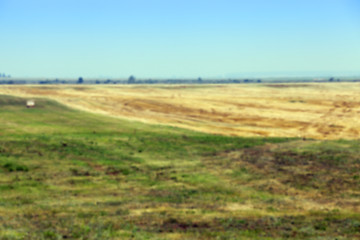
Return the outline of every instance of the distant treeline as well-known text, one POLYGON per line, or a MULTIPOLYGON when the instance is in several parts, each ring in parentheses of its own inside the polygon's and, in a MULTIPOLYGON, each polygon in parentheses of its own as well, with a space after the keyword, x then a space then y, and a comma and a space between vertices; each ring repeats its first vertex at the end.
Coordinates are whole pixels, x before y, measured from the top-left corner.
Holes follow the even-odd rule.
POLYGON ((343 79, 331 77, 331 78, 314 79, 308 78, 300 79, 302 78, 292 79, 288 79, 284 78, 278 79, 258 79, 260 78, 252 79, 248 78, 240 79, 204 79, 200 78, 194 79, 137 79, 133 76, 130 76, 128 79, 116 80, 109 79, 105 80, 93 80, 95 79, 84 80, 81 76, 76 80, 61 80, 57 79, 51 80, 49 79, 36 81, 32 80, 13 80, 15 79, 0 80, 0 84, 231 84, 254 83, 260 83, 264 82, 271 83, 301 82, 342 82, 340 81, 349 82, 360 82, 360 78, 345 78, 343 79))
POLYGON ((85 80, 81 77, 76 80, 61 80, 57 79, 51 80, 49 79, 36 81, 32 80, 31 81, 23 80, 14 80, 0 81, 0 84, 84 84, 143 84, 208 84, 235 83, 260 83, 263 81, 260 79, 210 79, 204 79, 200 78, 196 79, 137 79, 133 76, 131 76, 125 80, 114 80, 110 79, 102 80, 85 80))
POLYGON ((27 84, 30 83, 24 80, 0 80, 0 84, 27 84))

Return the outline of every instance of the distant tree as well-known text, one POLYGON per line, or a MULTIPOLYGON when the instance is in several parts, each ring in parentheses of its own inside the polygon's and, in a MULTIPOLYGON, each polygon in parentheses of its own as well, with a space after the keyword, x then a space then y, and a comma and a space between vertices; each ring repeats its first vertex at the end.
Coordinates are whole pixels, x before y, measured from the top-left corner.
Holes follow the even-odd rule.
POLYGON ((128 79, 128 83, 131 84, 135 83, 135 79, 136 80, 134 76, 132 74, 128 79))
POLYGON ((257 82, 260 83, 263 81, 260 79, 258 79, 257 82))
POLYGON ((334 80, 334 78, 332 76, 329 80, 329 82, 333 82, 334 80))
POLYGON ((95 81, 96 84, 100 84, 100 81, 98 80, 95 81))
POLYGON ((78 84, 82 84, 84 81, 82 77, 79 77, 77 83, 78 84))
POLYGON ((197 80, 198 83, 202 83, 203 81, 201 77, 200 76, 197 80))

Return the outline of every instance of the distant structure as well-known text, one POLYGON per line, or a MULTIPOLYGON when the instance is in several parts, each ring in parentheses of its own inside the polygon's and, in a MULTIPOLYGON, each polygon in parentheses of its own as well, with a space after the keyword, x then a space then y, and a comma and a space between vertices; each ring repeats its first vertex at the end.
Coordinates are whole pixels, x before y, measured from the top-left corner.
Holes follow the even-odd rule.
POLYGON ((35 101, 33 100, 27 100, 26 105, 27 108, 34 108, 35 106, 35 101))
POLYGON ((128 79, 128 84, 134 84, 136 79, 135 78, 132 74, 128 79))

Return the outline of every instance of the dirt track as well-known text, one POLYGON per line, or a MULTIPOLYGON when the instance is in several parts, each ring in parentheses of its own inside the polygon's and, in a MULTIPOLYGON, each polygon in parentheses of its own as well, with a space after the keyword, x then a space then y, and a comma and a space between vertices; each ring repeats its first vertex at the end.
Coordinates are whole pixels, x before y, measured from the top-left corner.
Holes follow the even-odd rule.
POLYGON ((260 136, 303 137, 321 139, 337 139, 341 138, 350 139, 359 138, 360 130, 360 83, 313 83, 309 84, 283 84, 217 85, 138 85, 131 86, 113 85, 87 85, 11 86, 0 86, 0 94, 4 94, 31 97, 45 97, 53 99, 72 107, 84 110, 123 118, 139 120, 143 122, 172 125, 206 132, 230 135, 245 136, 260 136))

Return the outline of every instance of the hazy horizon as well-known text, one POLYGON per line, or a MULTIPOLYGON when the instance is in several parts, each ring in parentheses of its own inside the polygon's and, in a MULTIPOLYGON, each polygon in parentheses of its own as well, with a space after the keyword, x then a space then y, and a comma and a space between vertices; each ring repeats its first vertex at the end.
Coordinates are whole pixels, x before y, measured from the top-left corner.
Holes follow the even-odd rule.
POLYGON ((161 0, 149 1, 80 0, 76 1, 64 0, 49 1, 43 0, 24 1, 0 0, 0 26, 3 36, 0 40, 1 47, 0 72, 8 74, 15 78, 77 78, 81 76, 85 78, 126 78, 131 75, 141 78, 213 78, 246 77, 303 76, 318 75, 356 76, 360 75, 360 14, 360 3, 355 0, 317 0, 289 1, 281 0, 267 1, 263 0, 243 1, 228 0, 224 1, 165 1, 161 0))
POLYGON ((327 72, 319 71, 317 72, 256 72, 230 73, 222 75, 205 77, 201 76, 193 76, 187 77, 181 76, 159 77, 154 78, 145 76, 140 76, 135 74, 131 74, 130 76, 112 76, 102 75, 86 77, 82 75, 71 77, 65 77, 43 76, 33 77, 11 76, 12 79, 36 80, 45 79, 53 79, 72 80, 76 80, 81 77, 85 79, 92 80, 97 80, 95 79, 104 80, 108 79, 119 80, 126 80, 131 76, 133 76, 137 79, 143 79, 141 80, 152 79, 157 79, 161 80, 172 79, 196 79, 200 78, 205 79, 232 79, 251 78, 261 78, 265 79, 270 78, 278 79, 287 78, 291 79, 294 78, 328 78, 332 77, 339 78, 360 78, 360 71, 356 72, 355 71, 341 72, 333 72, 329 71, 327 72))

